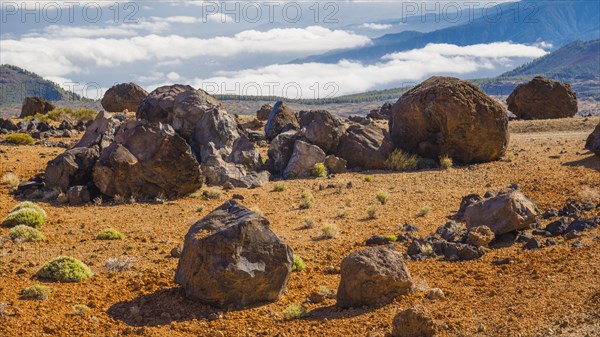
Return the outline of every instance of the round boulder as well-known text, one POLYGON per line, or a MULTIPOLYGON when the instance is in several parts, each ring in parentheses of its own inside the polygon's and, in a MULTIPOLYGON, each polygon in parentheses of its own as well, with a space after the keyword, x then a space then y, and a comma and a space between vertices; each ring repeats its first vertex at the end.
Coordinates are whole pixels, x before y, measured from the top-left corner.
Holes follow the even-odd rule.
POLYGON ((107 90, 101 102, 101 104, 105 110, 111 112, 136 111, 140 104, 149 93, 141 87, 134 83, 122 83, 114 86, 107 90))
POLYGON ((52 110, 56 108, 54 105, 45 99, 41 97, 26 97, 24 100, 21 111, 20 118, 24 118, 29 116, 33 116, 38 113, 42 114, 46 114, 52 110))
POLYGON ((275 234, 271 230, 267 219, 232 200, 231 199, 192 226, 186 236, 175 276, 175 282, 183 287, 187 296, 209 305, 240 308, 276 301, 282 296, 292 270, 293 256, 292 249, 275 234))
POLYGON ((508 109, 519 118, 526 119, 551 119, 573 117, 578 111, 578 105, 575 91, 571 88, 569 84, 557 82, 539 76, 532 79, 530 82, 518 85, 507 99, 508 109))
POLYGON ((389 123, 390 133, 395 147, 428 158, 437 159, 443 155, 447 155, 456 161, 464 163, 486 162, 499 159, 504 153, 509 141, 507 113, 500 103, 488 96, 476 86, 456 78, 446 77, 432 77, 404 94, 394 105, 389 123))
POLYGON ((396 296, 405 295, 411 292, 413 284, 410 274, 402 258, 398 253, 386 248, 373 247, 351 253, 341 262, 341 279, 337 294, 337 305, 343 308, 369 306, 380 305, 390 303, 396 296))

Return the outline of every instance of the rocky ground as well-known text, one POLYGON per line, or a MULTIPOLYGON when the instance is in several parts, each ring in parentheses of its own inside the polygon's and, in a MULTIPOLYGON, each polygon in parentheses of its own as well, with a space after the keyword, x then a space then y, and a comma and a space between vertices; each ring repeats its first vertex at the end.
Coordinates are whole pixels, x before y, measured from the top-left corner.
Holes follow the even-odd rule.
MULTIPOLYGON (((441 336, 597 336, 600 332, 600 228, 586 232, 578 239, 555 238, 557 245, 534 250, 522 250, 522 243, 490 251, 480 259, 461 262, 447 262, 437 259, 407 260, 407 265, 420 291, 396 298, 392 304, 377 308, 338 309, 333 298, 316 305, 306 302, 311 292, 323 287, 336 290, 340 279, 339 274, 331 273, 350 252, 363 248, 365 240, 374 235, 402 234, 403 224, 410 223, 419 227, 418 236, 428 236, 456 212, 464 195, 497 190, 515 182, 542 209, 563 207, 568 198, 600 189, 600 159, 583 148, 587 136, 598 123, 599 117, 577 118, 556 121, 510 121, 511 138, 508 151, 501 161, 452 169, 404 173, 370 172, 341 174, 331 179, 289 180, 284 192, 273 192, 274 182, 259 188, 222 191, 218 200, 205 200, 198 194, 162 204, 129 204, 73 207, 41 203, 48 214, 48 221, 42 229, 47 239, 42 243, 15 244, 4 238, 0 242, 0 336, 119 336, 127 334, 145 336, 383 336, 391 331, 391 320, 397 312, 420 303, 442 324, 441 336), (276 303, 240 311, 224 312, 186 300, 173 280, 178 259, 170 257, 171 249, 181 244, 190 225, 235 194, 243 195, 243 205, 259 210, 270 220, 273 231, 283 238, 306 263, 306 270, 293 273, 283 298, 276 303), (19 300, 19 290, 40 281, 31 278, 43 263, 58 255, 70 255, 87 263, 95 273, 93 278, 78 284, 43 283, 51 287, 52 292, 46 301, 19 300), (109 274, 105 266, 106 259, 125 255, 136 258, 133 267, 121 273, 109 274), (126 234, 124 241, 95 241, 94 236, 105 227, 115 227, 126 234), (309 316, 296 320, 285 320, 282 313, 291 305, 305 303, 309 316), (339 229, 339 236, 328 240, 320 240, 320 227, 334 223, 339 229), (303 210, 299 208, 302 191, 311 189, 316 201, 313 207, 303 210), (446 296, 441 300, 431 300, 424 297, 429 288, 440 288, 446 296), (379 204, 375 196, 381 190, 391 195, 386 205, 379 204), (77 315, 72 308, 80 303, 91 309, 85 314, 77 315), (374 207, 378 212, 377 219, 368 219, 367 210, 374 207), (306 217, 314 220, 314 228, 302 229, 306 217), (497 265, 494 261, 510 257, 512 263, 497 265)), ((43 169, 48 161, 65 150, 53 147, 0 145, 0 174, 12 170, 23 180, 43 169)), ((18 201, 3 186, 0 195, 0 216, 4 216, 18 201)), ((406 244, 396 243, 395 250, 406 253, 406 244)), ((599 209, 585 213, 586 217, 600 215, 599 209)), ((8 229, 0 228, 0 236, 7 236, 8 229)))

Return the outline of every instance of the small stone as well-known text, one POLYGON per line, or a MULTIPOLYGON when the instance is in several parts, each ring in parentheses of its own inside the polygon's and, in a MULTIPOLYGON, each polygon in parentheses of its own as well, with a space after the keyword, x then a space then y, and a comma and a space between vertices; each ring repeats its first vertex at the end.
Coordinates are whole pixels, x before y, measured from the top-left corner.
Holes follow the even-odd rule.
POLYGON ((443 291, 439 288, 431 288, 433 289, 429 289, 425 296, 426 296, 427 299, 432 300, 441 300, 445 299, 445 295, 443 291))
POLYGON ((542 247, 541 242, 540 240, 536 238, 533 238, 527 242, 523 247, 525 249, 529 250, 538 249, 542 247))
POLYGON ((170 252, 170 256, 174 258, 179 258, 181 254, 182 250, 182 249, 181 245, 177 245, 176 247, 172 248, 172 250, 170 252))
POLYGON ((238 200, 243 200, 245 199, 243 195, 239 194, 234 194, 232 197, 233 199, 238 200))
POLYGON ((580 241, 575 241, 577 242, 573 242, 572 247, 575 248, 583 248, 584 246, 584 244, 580 241))

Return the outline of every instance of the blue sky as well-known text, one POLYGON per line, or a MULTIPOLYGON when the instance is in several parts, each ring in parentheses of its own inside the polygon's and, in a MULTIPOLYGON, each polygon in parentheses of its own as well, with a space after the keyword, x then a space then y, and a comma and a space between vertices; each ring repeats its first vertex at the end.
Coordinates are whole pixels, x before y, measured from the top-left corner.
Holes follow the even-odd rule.
POLYGON ((422 49, 388 54, 375 64, 366 65, 352 60, 343 60, 336 64, 289 64, 292 60, 333 50, 366 46, 376 37, 406 30, 430 31, 465 22, 471 18, 464 15, 456 21, 456 9, 462 9, 474 16, 481 15, 481 7, 501 2, 478 1, 479 8, 474 8, 473 1, 410 2, 404 1, 350 1, 322 2, 270 1, 266 2, 212 1, 115 2, 79 1, 77 6, 53 1, 34 1, 26 2, 2 0, 1 4, 0 63, 13 64, 30 70, 88 97, 97 98, 106 89, 116 83, 134 81, 150 91, 161 85, 177 83, 188 84, 215 93, 259 94, 310 98, 335 96, 412 83, 440 73, 462 77, 473 77, 498 74, 546 53, 542 45, 517 45, 509 42, 461 47, 443 44, 429 45, 422 49), (423 15, 423 8, 430 14, 423 15))

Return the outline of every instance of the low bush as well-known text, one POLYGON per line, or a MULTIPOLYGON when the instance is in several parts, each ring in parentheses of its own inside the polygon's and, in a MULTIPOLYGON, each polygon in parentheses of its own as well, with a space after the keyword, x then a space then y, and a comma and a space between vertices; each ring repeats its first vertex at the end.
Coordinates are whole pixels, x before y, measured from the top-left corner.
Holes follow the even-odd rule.
POLYGON ((453 159, 446 155, 444 155, 440 157, 440 167, 443 169, 448 169, 452 167, 453 165, 453 159))
POLYGON ((292 270, 293 272, 297 272, 301 271, 305 268, 305 264, 301 258, 296 256, 295 256, 293 260, 292 270))
POLYGON ((308 217, 303 219, 303 225, 299 228, 302 229, 311 229, 315 227, 315 223, 314 219, 308 217))
POLYGON ((387 200, 389 199, 389 195, 387 193, 383 192, 379 192, 376 194, 376 198, 382 205, 386 204, 387 200))
POLYGON ((325 224, 321 229, 321 234, 323 238, 330 239, 337 237, 339 235, 339 231, 337 225, 333 224, 325 224))
POLYGON ((34 140, 30 135, 23 133, 12 133, 14 134, 10 134, 5 137, 5 141, 10 144, 17 145, 28 145, 33 144, 34 140))
POLYGON ((432 207, 430 205, 422 207, 417 213, 416 216, 419 217, 425 217, 432 209, 432 207))
POLYGON ((391 242, 396 242, 397 240, 397 236, 395 235, 387 235, 386 238, 387 239, 391 242))
POLYGON ((93 274, 90 268, 83 262, 74 258, 66 256, 59 256, 43 265, 35 275, 39 278, 62 282, 80 282, 92 276, 93 274))
POLYGON ((136 257, 124 256, 112 258, 107 259, 105 263, 105 267, 106 267, 108 272, 112 274, 115 273, 122 272, 128 270, 132 268, 136 261, 136 257))
POLYGON ((304 190, 301 196, 303 200, 300 206, 301 209, 308 209, 312 207, 314 205, 315 201, 314 197, 311 191, 307 190, 304 190))
POLYGON ((417 155, 409 154, 399 149, 397 149, 389 156, 386 162, 387 168, 394 171, 403 171, 412 170, 416 168, 418 160, 417 155))
POLYGON ((41 207, 34 203, 29 201, 25 201, 16 206, 12 209, 11 208, 10 212, 14 212, 23 209, 32 209, 40 213, 46 220, 47 214, 41 207))
POLYGON ((45 222, 45 217, 39 212, 34 209, 28 208, 24 208, 12 212, 7 215, 3 220, 2 225, 4 227, 14 227, 19 225, 23 225, 35 228, 40 228, 45 222))
POLYGON ((58 107, 47 113, 46 118, 58 122, 67 121, 73 124, 76 124, 80 122, 87 122, 94 119, 97 115, 97 111, 90 109, 82 108, 75 110, 71 108, 65 107, 58 107))
POLYGON ((365 176, 364 179, 365 182, 371 182, 373 178, 371 177, 373 176, 365 176))
POLYGON ((288 306, 284 312, 283 311, 284 318, 288 320, 301 318, 306 316, 307 315, 307 311, 305 307, 298 305, 293 304, 289 306, 288 306))
POLYGON ((84 316, 86 314, 90 311, 90 308, 88 306, 80 304, 79 304, 72 306, 72 311, 74 315, 80 316, 84 316))
POLYGON ((313 167, 312 171, 312 175, 317 178, 322 177, 327 177, 327 169, 324 163, 316 163, 313 167))
POLYGON ((203 197, 207 200, 216 200, 220 199, 222 194, 220 191, 216 190, 204 190, 203 193, 203 197))
POLYGON ((378 213, 376 208, 372 207, 371 207, 367 209, 368 220, 369 219, 376 219, 378 217, 378 213))
POLYGON ((124 235, 124 234, 113 228, 106 228, 98 233, 96 236, 96 240, 123 240, 125 236, 124 235))
POLYGON ((9 231, 9 237, 15 242, 35 242, 44 240, 44 236, 42 232, 32 227, 24 225, 17 225, 9 231))
POLYGON ((32 300, 44 300, 48 298, 51 290, 50 287, 42 285, 35 284, 26 288, 21 291, 20 296, 21 299, 32 300))
POLYGON ((3 174, 1 181, 2 185, 4 185, 8 186, 13 189, 15 189, 19 186, 20 180, 17 175, 16 175, 12 173, 8 173, 4 175, 3 174))
POLYGON ((274 184, 273 191, 278 192, 282 192, 286 190, 287 189, 287 185, 285 183, 281 182, 278 182, 274 184))

